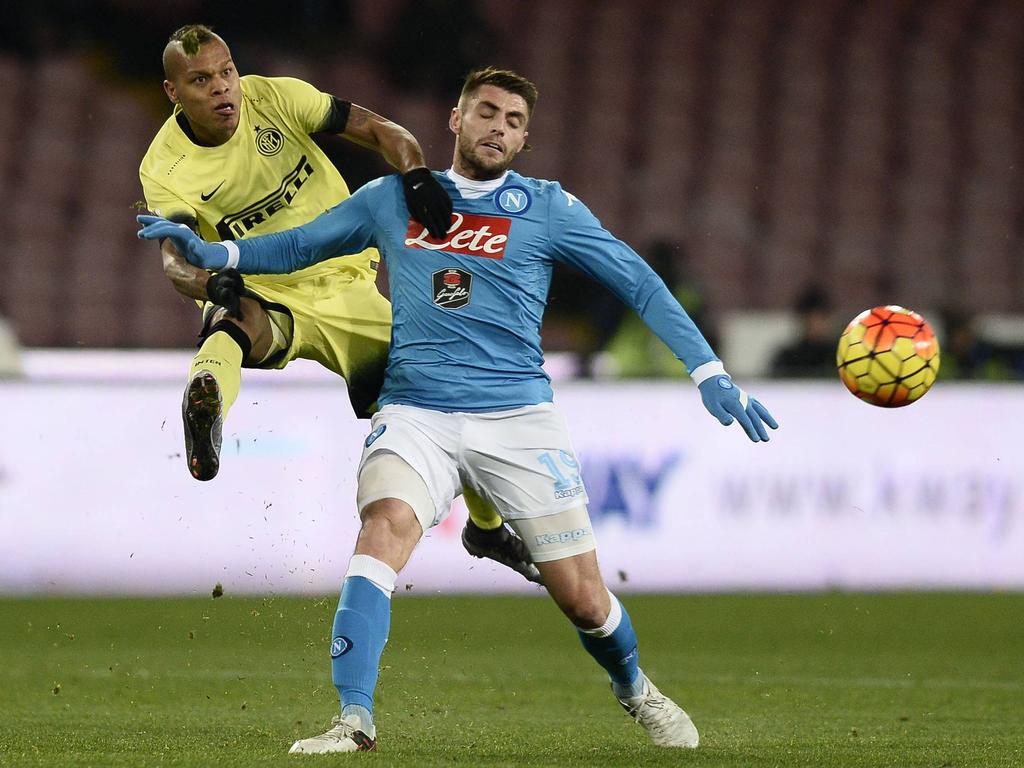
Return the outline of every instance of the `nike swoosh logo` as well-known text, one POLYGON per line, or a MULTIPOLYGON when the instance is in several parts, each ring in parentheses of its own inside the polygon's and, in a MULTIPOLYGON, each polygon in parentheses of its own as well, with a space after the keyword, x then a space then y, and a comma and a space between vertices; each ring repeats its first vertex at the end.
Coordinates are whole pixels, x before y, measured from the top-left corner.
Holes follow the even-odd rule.
POLYGON ((202 201, 205 202, 212 198, 225 182, 227 180, 223 180, 220 184, 207 194, 202 192, 200 195, 202 201))

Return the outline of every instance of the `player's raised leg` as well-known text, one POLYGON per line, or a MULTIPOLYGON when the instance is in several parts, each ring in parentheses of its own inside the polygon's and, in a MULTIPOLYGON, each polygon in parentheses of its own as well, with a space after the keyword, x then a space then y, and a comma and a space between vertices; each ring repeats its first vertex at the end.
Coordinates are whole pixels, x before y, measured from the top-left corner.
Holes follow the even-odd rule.
POLYGON ((212 479, 218 473, 223 423, 240 390, 242 362, 265 357, 273 339, 269 318, 257 301, 249 298, 242 298, 243 320, 230 316, 224 308, 212 309, 204 326, 200 348, 191 365, 188 384, 183 397, 182 412, 187 466, 193 477, 203 481, 212 479))
MULTIPOLYGON (((533 552, 544 583, 555 602, 575 626, 584 648, 608 672, 613 693, 630 716, 645 729, 654 744, 665 747, 694 748, 700 743, 698 733, 687 713, 654 686, 639 667, 638 641, 629 614, 621 603, 606 587, 601 576, 591 534, 589 543, 585 535, 578 541, 543 553, 533 552)), ((589 530, 589 522, 585 507, 577 508, 543 518, 515 521, 523 537, 528 539, 531 531, 562 530, 589 530)))

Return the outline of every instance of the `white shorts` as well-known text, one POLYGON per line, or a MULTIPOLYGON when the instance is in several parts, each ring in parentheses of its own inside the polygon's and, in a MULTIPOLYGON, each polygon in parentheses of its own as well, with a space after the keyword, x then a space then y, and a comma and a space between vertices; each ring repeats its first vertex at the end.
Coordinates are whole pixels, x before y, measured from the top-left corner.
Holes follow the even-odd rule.
POLYGON ((370 456, 384 450, 398 455, 418 473, 426 485, 434 505, 435 516, 430 525, 438 525, 447 515, 454 499, 466 485, 492 505, 506 521, 542 517, 587 504, 588 500, 564 419, 550 402, 511 410, 483 413, 447 413, 403 405, 387 405, 372 417, 370 433, 365 442, 359 468, 360 473, 370 456))

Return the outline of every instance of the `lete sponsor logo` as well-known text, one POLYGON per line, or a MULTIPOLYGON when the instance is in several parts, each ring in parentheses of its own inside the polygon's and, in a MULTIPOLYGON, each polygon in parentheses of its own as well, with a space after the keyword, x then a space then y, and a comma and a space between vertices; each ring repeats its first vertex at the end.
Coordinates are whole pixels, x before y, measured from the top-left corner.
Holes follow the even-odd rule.
POLYGON ((409 222, 405 246, 411 248, 416 248, 462 255, 499 259, 503 258, 512 220, 503 217, 478 215, 456 212, 452 213, 452 223, 443 239, 431 238, 426 228, 414 221, 409 222))

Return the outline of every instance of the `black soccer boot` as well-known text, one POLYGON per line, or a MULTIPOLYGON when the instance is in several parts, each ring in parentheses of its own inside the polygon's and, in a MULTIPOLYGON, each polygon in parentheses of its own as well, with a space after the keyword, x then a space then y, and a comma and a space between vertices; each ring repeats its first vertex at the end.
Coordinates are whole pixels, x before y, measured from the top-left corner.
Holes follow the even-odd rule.
POLYGON ((462 533, 462 543, 467 552, 475 557, 491 559, 516 571, 532 583, 543 584, 540 573, 533 561, 522 539, 504 524, 493 530, 481 529, 468 518, 462 533))
POLYGON ((219 456, 222 440, 222 397, 216 378, 209 371, 199 371, 191 380, 184 395, 182 407, 187 465, 192 476, 197 480, 206 481, 215 477, 219 469, 219 456))

